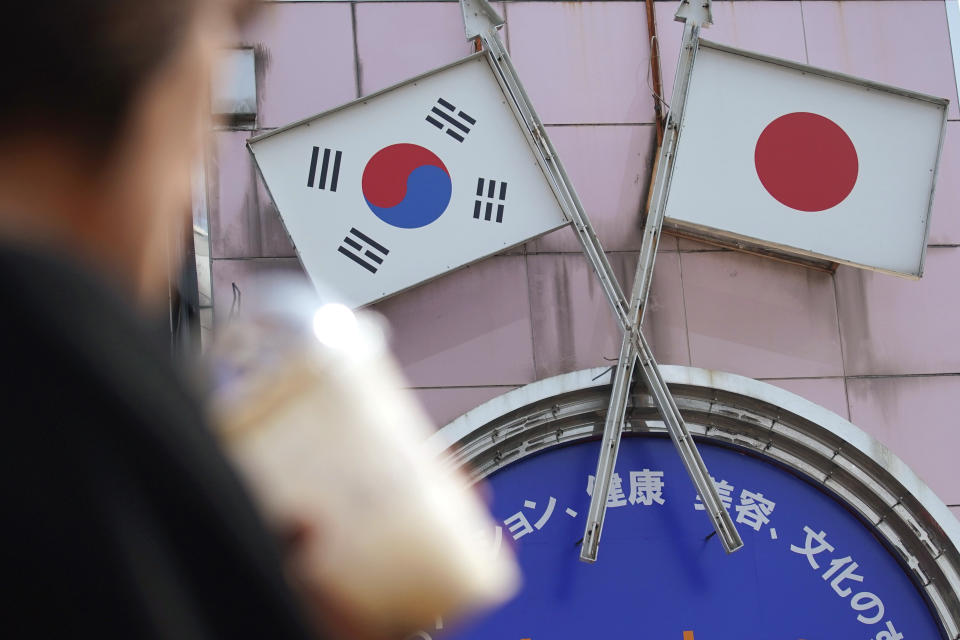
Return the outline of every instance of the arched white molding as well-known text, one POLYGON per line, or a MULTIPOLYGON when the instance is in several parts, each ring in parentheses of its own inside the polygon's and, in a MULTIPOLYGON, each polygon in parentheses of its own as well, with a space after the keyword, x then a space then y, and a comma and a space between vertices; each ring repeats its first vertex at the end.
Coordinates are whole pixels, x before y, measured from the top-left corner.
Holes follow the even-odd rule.
MULTIPOLYGON (((951 639, 960 639, 960 524, 949 509, 907 465, 881 443, 839 415, 779 387, 734 374, 680 366, 660 366, 692 433, 699 439, 734 446, 773 461, 807 477, 841 499, 885 540, 921 585, 951 639)), ((602 432, 611 378, 610 369, 597 368, 568 373, 528 384, 482 404, 440 429, 427 443, 433 453, 443 456, 452 464, 469 466, 476 477, 483 477, 526 456, 551 447, 599 437, 602 432)), ((666 434, 652 400, 639 385, 632 394, 625 427, 625 436, 666 434)))

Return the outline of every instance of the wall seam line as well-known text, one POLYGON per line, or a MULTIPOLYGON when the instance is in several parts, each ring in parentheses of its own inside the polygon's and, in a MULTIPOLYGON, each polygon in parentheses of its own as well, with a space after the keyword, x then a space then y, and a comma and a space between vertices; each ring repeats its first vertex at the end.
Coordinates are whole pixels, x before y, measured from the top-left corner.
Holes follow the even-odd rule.
POLYGON ((359 55, 358 32, 356 12, 356 2, 350 2, 351 16, 351 20, 353 43, 354 69, 356 98, 360 98, 362 94, 362 73, 359 55))
POLYGON ((840 304, 839 289, 837 279, 839 269, 832 274, 831 281, 834 289, 835 309, 837 321, 839 346, 841 358, 841 370, 843 377, 844 392, 847 410, 847 419, 852 422, 853 418, 847 381, 846 368, 846 362, 844 346, 842 326, 840 314, 840 304))
POLYGON ((678 267, 680 278, 681 299, 683 311, 684 325, 687 350, 688 350, 688 366, 692 366, 692 351, 689 334, 690 332, 689 328, 688 311, 686 303, 682 263, 682 253, 678 251, 677 253, 678 259, 678 267))
POLYGON ((805 21, 805 17, 803 9, 804 0, 800 0, 799 5, 800 14, 801 18, 801 24, 803 41, 804 47, 805 52, 806 64, 810 65, 810 63, 805 21))
POLYGON ((532 294, 532 289, 528 257, 525 252, 523 255, 524 260, 525 276, 527 284, 528 312, 530 331, 531 356, 533 367, 533 376, 534 380, 539 380, 539 373, 536 354, 536 343, 534 317, 532 294))

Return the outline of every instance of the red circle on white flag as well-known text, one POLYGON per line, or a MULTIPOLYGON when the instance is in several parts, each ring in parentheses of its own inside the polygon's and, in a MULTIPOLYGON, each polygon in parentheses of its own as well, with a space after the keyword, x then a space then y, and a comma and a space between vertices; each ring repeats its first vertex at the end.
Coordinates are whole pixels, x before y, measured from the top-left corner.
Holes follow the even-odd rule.
POLYGON ((757 141, 755 151, 755 164, 758 177, 765 188, 777 201, 793 209, 806 212, 818 212, 834 207, 849 195, 857 180, 859 165, 856 149, 847 133, 833 121, 818 114, 806 112, 795 112, 778 117, 767 126, 757 141))

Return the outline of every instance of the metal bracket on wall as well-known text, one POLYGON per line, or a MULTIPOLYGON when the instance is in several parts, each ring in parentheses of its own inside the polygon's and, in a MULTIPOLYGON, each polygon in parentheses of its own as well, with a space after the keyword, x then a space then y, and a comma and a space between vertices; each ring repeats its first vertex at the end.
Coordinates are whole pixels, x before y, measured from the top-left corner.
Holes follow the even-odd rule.
MULTIPOLYGON (((579 198, 521 82, 508 53, 496 32, 505 22, 485 0, 460 0, 467 39, 481 38, 490 56, 491 63, 541 154, 558 198, 587 258, 598 278, 624 335, 611 400, 580 559, 589 562, 595 561, 606 508, 606 498, 614 470, 634 364, 639 361, 641 375, 656 404, 687 471, 726 550, 731 553, 743 544, 722 502, 656 363, 654 356, 640 329, 643 308, 649 288, 662 220, 662 206, 658 203, 651 212, 659 211, 659 222, 648 216, 637 279, 631 301, 627 301, 579 198)), ((691 66, 700 24, 709 23, 711 0, 697 0, 696 7, 683 0, 676 19, 686 21, 684 54, 691 66)), ((655 204, 665 200, 669 171, 667 167, 678 132, 670 130, 668 121, 668 133, 661 150, 662 157, 655 184, 655 204)))
POLYGON ((711 23, 710 0, 700 0, 695 6, 686 0, 678 8, 676 19, 685 23, 680 57, 674 83, 673 104, 668 117, 657 163, 643 239, 626 322, 636 332, 626 332, 622 342, 618 365, 613 376, 611 394, 598 463, 595 487, 591 500, 580 558, 588 562, 595 562, 606 509, 606 500, 618 453, 635 362, 639 359, 641 373, 651 394, 656 401, 671 437, 725 549, 729 553, 742 547, 743 543, 729 514, 722 503, 712 480, 687 428, 677 410, 672 397, 663 384, 653 357, 639 330, 642 323, 653 275, 681 122, 701 26, 711 23))

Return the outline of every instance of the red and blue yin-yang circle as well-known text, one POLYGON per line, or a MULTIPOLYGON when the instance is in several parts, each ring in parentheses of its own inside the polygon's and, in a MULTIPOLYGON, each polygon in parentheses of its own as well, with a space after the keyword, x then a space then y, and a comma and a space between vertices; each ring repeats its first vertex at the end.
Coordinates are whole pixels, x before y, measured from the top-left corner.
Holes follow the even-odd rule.
POLYGON ((426 226, 438 219, 445 211, 451 199, 452 184, 449 172, 440 158, 426 148, 414 144, 402 143, 388 146, 375 153, 367 163, 362 176, 362 192, 368 206, 378 218, 395 227, 411 229, 426 226))

